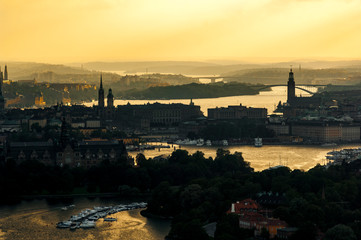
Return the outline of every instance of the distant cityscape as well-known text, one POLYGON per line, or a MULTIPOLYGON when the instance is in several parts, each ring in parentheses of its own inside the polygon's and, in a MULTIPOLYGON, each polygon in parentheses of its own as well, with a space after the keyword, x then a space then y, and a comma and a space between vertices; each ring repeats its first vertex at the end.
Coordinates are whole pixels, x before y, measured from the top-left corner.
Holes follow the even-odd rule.
MULTIPOLYGON (((8 69, 5 65, 4 72, 0 72, 0 128, 1 162, 3 169, 11 169, 12 163, 20 169, 28 165, 32 168, 42 166, 39 173, 42 177, 48 170, 57 174, 67 174, 65 181, 72 182, 85 192, 85 196, 92 194, 105 194, 110 188, 110 196, 147 196, 150 187, 154 187, 147 209, 142 211, 143 216, 172 216, 171 210, 178 202, 173 194, 166 202, 156 194, 170 194, 174 191, 167 185, 169 180, 172 184, 187 183, 187 174, 204 176, 208 171, 222 179, 240 172, 252 176, 256 174, 238 151, 233 154, 221 148, 246 145, 261 147, 265 145, 335 146, 339 144, 359 143, 361 138, 361 110, 357 93, 347 89, 331 95, 326 90, 331 86, 321 85, 317 92, 308 97, 296 96, 296 79, 292 67, 289 71, 287 85, 287 98, 285 102, 280 101, 274 113, 269 113, 267 108, 258 108, 240 105, 231 105, 224 107, 207 108, 207 117, 195 103, 189 98, 189 104, 173 103, 166 104, 156 103, 115 105, 115 97, 112 88, 106 89, 103 83, 103 74, 99 74, 99 84, 45 83, 38 84, 35 80, 17 81, 18 86, 24 85, 29 86, 42 85, 46 88, 61 92, 62 101, 50 106, 46 103, 42 94, 35 97, 33 107, 16 107, 16 101, 22 101, 20 96, 7 101, 3 93, 3 85, 9 83, 8 69), (128 152, 155 148, 150 142, 163 142, 157 148, 174 146, 174 152, 169 156, 161 155, 147 159, 141 152, 134 158, 129 156, 128 152), (78 92, 91 91, 90 100, 97 89, 97 104, 90 107, 73 103, 68 93, 72 89, 78 92), (187 145, 198 147, 218 147, 216 159, 206 159, 200 151, 190 155, 181 147, 187 145), (84 175, 85 182, 77 176, 78 171, 83 171, 87 174, 96 171, 106 180, 84 175), (124 172, 123 181, 129 185, 112 184, 119 177, 118 172, 124 172), (155 177, 160 174, 152 175, 152 171, 163 171, 163 177, 155 177), (118 169, 109 176, 110 168, 118 169), (137 173, 137 179, 127 178, 137 173), (186 170, 181 170, 184 164, 186 170)), ((236 219, 236 233, 257 239, 292 239, 305 231, 302 224, 293 219, 290 213, 282 213, 282 207, 288 204, 285 192, 281 189, 273 189, 268 192, 260 192, 256 182, 255 189, 240 195, 235 202, 226 201, 222 203, 223 215, 217 222, 230 224, 231 219, 236 219), (244 198, 249 195, 253 198, 244 198)), ((323 169, 354 164, 353 174, 361 169, 357 164, 359 150, 330 151, 329 164, 323 169)), ((57 222, 56 227, 75 229, 81 227, 95 227, 95 222, 88 222, 90 218, 97 221, 100 217, 93 213, 99 210, 87 210, 87 216, 72 216, 69 221, 57 222)), ((66 186, 56 185, 58 178, 48 178, 50 183, 41 187, 34 185, 32 190, 19 190, 23 193, 38 194, 45 191, 47 197, 54 193, 70 193, 75 191, 74 185, 66 186)), ((228 235, 228 231, 212 222, 198 227, 202 229, 205 239, 222 234, 228 235)), ((180 196, 186 202, 187 193, 193 198, 200 189, 200 184, 191 184, 186 186, 180 196)), ((287 171, 288 177, 298 173, 280 165, 265 170, 261 173, 287 171)), ((178 234, 183 234, 187 232, 176 228, 169 233, 170 239, 177 239, 178 234)), ((10 199, 18 197, 10 188, 4 190, 10 199)), ((325 200, 325 187, 320 185, 317 191, 322 191, 321 199, 325 200)), ((8 176, 2 180, 11 186, 16 185, 8 176)), ((215 212, 210 212, 210 219, 214 219, 215 212)), ((313 236, 322 237, 322 233, 316 232, 313 236)), ((267 86, 256 85, 260 88, 267 88, 267 86)), ((106 220, 116 221, 115 217, 106 220)), ((30 170, 27 174, 35 174, 30 170)), ((213 198, 212 204, 217 205, 213 198)), ((191 206, 181 206, 186 209, 191 206)))
MULTIPOLYGON (((80 105, 72 105, 63 98, 65 101, 49 107, 45 107, 42 97, 35 99, 35 104, 43 108, 8 108, 3 93, 4 82, 8 81, 8 70, 5 64, 4 73, 0 72, 1 87, 0 96, 1 123, 0 127, 4 159, 12 158, 19 162, 32 159, 41 160, 43 163, 62 166, 66 164, 73 166, 90 166, 98 164, 105 159, 114 160, 126 152, 126 145, 129 149, 140 148, 134 146, 148 139, 189 144, 223 145, 232 145, 255 144, 255 138, 261 139, 262 144, 328 144, 360 142, 360 127, 361 115, 357 105, 346 101, 346 104, 320 94, 309 97, 297 97, 295 93, 296 85, 293 70, 290 70, 287 85, 287 101, 278 105, 275 113, 269 114, 266 108, 254 108, 240 105, 208 109, 208 117, 204 116, 200 109, 190 100, 190 104, 162 104, 158 103, 139 105, 122 105, 114 106, 114 97, 112 89, 108 89, 105 102, 105 90, 103 86, 103 78, 100 74, 98 94, 98 105, 91 107, 80 105), (218 132, 213 130, 225 124, 225 129, 233 127, 237 131, 232 131, 227 134, 218 132), (240 126, 251 121, 252 125, 247 125, 247 132, 240 126), (25 133, 27 141, 16 137, 25 133), (201 138, 203 141, 193 141, 201 138)), ((77 84, 75 89, 93 88, 97 87, 77 84)), ((57 84, 63 88, 72 88, 71 84, 57 84)))

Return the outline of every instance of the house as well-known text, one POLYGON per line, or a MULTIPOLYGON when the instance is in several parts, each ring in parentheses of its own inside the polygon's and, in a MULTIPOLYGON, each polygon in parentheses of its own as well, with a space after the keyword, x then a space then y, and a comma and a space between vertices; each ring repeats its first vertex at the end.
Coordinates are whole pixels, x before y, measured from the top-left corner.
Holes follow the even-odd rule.
POLYGON ((254 234, 256 237, 261 235, 264 228, 269 232, 270 238, 274 238, 277 234, 277 229, 287 228, 287 223, 279 219, 273 218, 268 218, 269 212, 261 207, 261 205, 252 199, 247 199, 234 203, 232 203, 231 208, 226 212, 229 214, 235 214, 239 215, 239 227, 247 229, 254 229, 254 234))

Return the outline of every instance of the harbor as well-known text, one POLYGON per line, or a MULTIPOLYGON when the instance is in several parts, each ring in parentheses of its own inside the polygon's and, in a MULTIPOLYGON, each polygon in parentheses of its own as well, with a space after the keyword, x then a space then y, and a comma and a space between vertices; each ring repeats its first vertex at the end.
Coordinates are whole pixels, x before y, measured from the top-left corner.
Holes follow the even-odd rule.
POLYGON ((350 163, 356 160, 360 160, 361 158, 361 148, 347 148, 337 151, 331 151, 327 153, 326 157, 327 161, 328 161, 327 166, 336 165, 340 165, 343 163, 350 163))
POLYGON ((112 240, 131 239, 138 240, 145 239, 154 240, 163 239, 168 234, 170 227, 170 221, 168 220, 145 218, 140 213, 143 208, 138 208, 116 212, 105 217, 105 219, 114 218, 118 220, 110 221, 102 219, 98 220, 95 228, 78 228, 74 231, 69 228, 62 229, 56 228, 58 222, 70 219, 74 215, 78 215, 82 210, 89 209, 94 209, 94 206, 111 206, 115 207, 121 205, 127 206, 133 202, 124 200, 118 198, 82 197, 73 198, 54 200, 56 199, 29 200, 23 201, 15 205, 8 205, 0 206, 0 240, 15 239, 29 240, 38 239, 71 239, 75 240, 92 239, 105 239, 112 240), (75 205, 75 207, 62 210, 63 206, 75 205))
MULTIPOLYGON (((56 225, 57 228, 70 228, 70 230, 75 230, 79 228, 84 228, 82 229, 91 228, 95 228, 96 222, 103 217, 103 221, 108 222, 112 222, 118 220, 113 217, 106 217, 108 216, 122 211, 126 211, 141 208, 146 208, 147 204, 148 203, 142 202, 140 203, 133 203, 125 205, 121 204, 116 206, 106 206, 98 207, 96 206, 92 209, 86 209, 75 215, 72 215, 69 220, 58 222, 56 225)), ((62 210, 65 210, 69 207, 63 207, 62 210)), ((74 206, 73 204, 69 206, 74 206)))

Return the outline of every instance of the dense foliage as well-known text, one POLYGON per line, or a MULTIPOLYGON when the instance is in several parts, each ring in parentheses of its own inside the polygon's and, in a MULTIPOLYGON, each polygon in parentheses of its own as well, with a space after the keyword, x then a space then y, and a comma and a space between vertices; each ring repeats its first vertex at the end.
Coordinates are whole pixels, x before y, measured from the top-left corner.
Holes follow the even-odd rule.
POLYGON ((248 236, 252 236, 252 231, 246 231, 238 228, 237 216, 225 214, 232 202, 251 197, 255 198, 259 192, 271 192, 284 195, 286 200, 283 204, 273 206, 275 216, 285 221, 290 225, 299 229, 292 239, 315 239, 320 232, 325 233, 325 239, 346 239, 341 237, 346 235, 350 239, 361 239, 361 180, 360 176, 361 162, 357 161, 339 166, 332 166, 327 169, 319 165, 308 171, 294 170, 284 167, 255 172, 243 158, 241 152, 232 154, 228 151, 219 149, 215 159, 205 158, 203 153, 199 152, 189 155, 187 151, 181 150, 174 151, 168 160, 160 160, 146 159, 141 153, 136 157, 137 167, 126 165, 126 159, 120 159, 115 165, 105 161, 100 165, 89 169, 46 166, 36 161, 28 161, 18 164, 13 161, 1 161, 0 168, 0 183, 1 201, 11 200, 22 195, 43 194, 67 194, 81 191, 85 193, 100 192, 117 192, 125 196, 139 196, 139 194, 151 192, 148 208, 145 214, 149 214, 173 218, 169 239, 209 239, 202 226, 211 222, 217 222, 217 228, 214 239, 244 239, 248 236))

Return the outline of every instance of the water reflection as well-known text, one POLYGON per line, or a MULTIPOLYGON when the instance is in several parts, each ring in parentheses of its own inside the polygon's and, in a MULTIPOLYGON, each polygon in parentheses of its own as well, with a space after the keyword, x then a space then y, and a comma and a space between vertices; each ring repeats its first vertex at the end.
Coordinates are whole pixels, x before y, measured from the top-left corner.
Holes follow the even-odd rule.
MULTIPOLYGON (((221 148, 229 150, 231 153, 238 152, 242 152, 244 159, 250 163, 252 168, 256 171, 260 171, 274 166, 281 165, 287 166, 292 169, 298 169, 307 170, 319 164, 323 165, 326 164, 325 155, 330 151, 335 150, 335 147, 326 147, 310 145, 311 146, 303 145, 265 145, 259 149, 253 146, 221 146, 221 148)), ((153 150, 149 150, 139 151, 142 153, 148 158, 152 158, 163 154, 170 155, 174 151, 174 147, 186 150, 191 154, 195 153, 197 151, 203 152, 206 158, 211 157, 214 159, 216 156, 216 152, 219 147, 208 147, 186 146, 171 145, 171 148, 164 148, 153 150)), ((337 149, 348 148, 357 148, 361 146, 355 144, 347 145, 338 146, 337 149)), ((128 152, 131 156, 135 157, 140 152, 128 152)))
POLYGON ((122 203, 121 201, 112 199, 93 199, 82 198, 74 200, 75 208, 62 212, 61 207, 65 205, 61 203, 52 204, 44 200, 24 201, 17 205, 13 206, 4 206, 0 207, 0 239, 23 239, 27 240, 42 239, 108 239, 112 240, 135 239, 133 240, 148 239, 153 240, 160 239, 164 239, 170 228, 170 222, 165 220, 160 220, 148 219, 140 215, 140 209, 121 212, 111 215, 119 220, 115 222, 105 222, 101 219, 97 221, 95 229, 77 229, 75 232, 68 229, 58 229, 55 227, 57 222, 69 219, 71 215, 78 214, 81 210, 95 206, 108 205, 116 205, 122 203))
MULTIPOLYGON (((270 115, 274 110, 279 101, 285 102, 287 98, 287 87, 279 86, 281 87, 272 87, 270 91, 264 91, 257 95, 250 95, 236 96, 215 98, 193 99, 194 104, 200 106, 203 113, 207 116, 207 108, 226 107, 229 105, 239 105, 241 104, 245 106, 250 107, 267 108, 270 115)), ((129 103, 133 105, 150 103, 151 104, 157 102, 165 104, 176 103, 189 104, 191 99, 173 99, 171 100, 115 100, 114 103, 115 106, 120 105, 125 105, 129 103)), ((309 94, 297 89, 296 90, 296 95, 309 96, 309 94)), ((92 102, 84 103, 84 105, 89 106, 97 105, 97 100, 92 102)))

